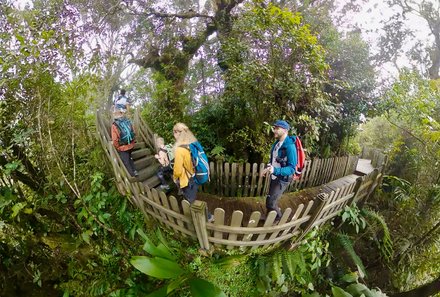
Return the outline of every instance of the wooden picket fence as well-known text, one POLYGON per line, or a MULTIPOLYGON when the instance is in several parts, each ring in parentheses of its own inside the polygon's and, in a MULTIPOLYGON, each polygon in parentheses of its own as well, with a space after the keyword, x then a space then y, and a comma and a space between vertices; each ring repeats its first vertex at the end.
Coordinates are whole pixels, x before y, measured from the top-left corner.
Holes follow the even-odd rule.
MULTIPOLYGON (((266 196, 269 190, 270 176, 263 177, 262 172, 267 164, 263 163, 243 164, 236 163, 210 162, 210 182, 203 186, 201 190, 204 192, 225 197, 251 197, 266 196)), ((286 190, 288 192, 321 185, 354 172, 359 158, 358 156, 345 156, 325 159, 320 159, 316 158, 306 161, 303 173, 298 180, 292 180, 286 190)))
MULTIPOLYGON (((163 227, 171 230, 181 236, 197 239, 201 248, 206 249, 216 248, 231 249, 239 249, 242 253, 259 248, 270 249, 288 241, 291 247, 296 246, 311 228, 321 225, 335 217, 345 206, 357 201, 363 201, 371 194, 378 174, 371 174, 354 180, 327 193, 323 192, 305 204, 301 204, 295 209, 288 208, 284 209, 281 221, 275 221, 276 215, 274 211, 269 213, 263 224, 259 226, 260 219, 262 215, 259 211, 254 211, 246 221, 242 211, 236 210, 229 215, 221 207, 214 210, 215 223, 208 223, 206 217, 206 202, 197 200, 191 205, 188 201, 171 196, 167 196, 164 192, 149 188, 141 183, 131 183, 129 193, 133 203, 147 216, 156 219, 163 227), (227 216, 231 217, 229 225, 225 224, 227 216)), ((344 178, 331 182, 338 185, 344 178)))
MULTIPOLYGON (((137 179, 129 176, 125 168, 111 142, 109 120, 105 120, 98 111, 97 118, 98 137, 114 172, 118 190, 129 198, 131 202, 139 208, 146 217, 151 217, 158 221, 163 228, 169 229, 180 236, 192 238, 198 241, 202 249, 220 248, 225 249, 237 249, 243 253, 257 248, 270 249, 286 243, 292 248, 296 246, 311 228, 318 227, 335 217, 347 205, 354 203, 364 203, 377 185, 382 171, 377 169, 367 175, 357 178, 352 174, 355 170, 358 160, 358 156, 307 160, 304 173, 299 180, 292 181, 287 190, 292 191, 322 185, 322 192, 305 204, 300 204, 296 209, 284 208, 282 218, 275 222, 276 215, 275 211, 269 212, 263 223, 259 222, 262 215, 259 211, 254 211, 246 220, 242 211, 236 210, 229 214, 221 207, 214 210, 215 223, 208 223, 206 217, 207 208, 206 202, 197 200, 192 204, 183 199, 170 196, 154 188, 157 184, 152 177, 145 176, 145 180, 141 182, 137 179)), ((269 182, 268 177, 261 177, 261 172, 264 168, 264 164, 235 164, 210 162, 211 180, 202 190, 206 192, 224 196, 247 197, 263 196, 267 193, 269 182)), ((139 116, 135 116, 134 123, 141 141, 137 146, 139 152, 154 152, 155 136, 139 116)), ((378 168, 383 168, 384 156, 377 156, 375 163, 378 168)), ((156 167, 150 164, 143 169, 149 172, 156 167)), ((142 155, 139 165, 151 157, 142 155)))

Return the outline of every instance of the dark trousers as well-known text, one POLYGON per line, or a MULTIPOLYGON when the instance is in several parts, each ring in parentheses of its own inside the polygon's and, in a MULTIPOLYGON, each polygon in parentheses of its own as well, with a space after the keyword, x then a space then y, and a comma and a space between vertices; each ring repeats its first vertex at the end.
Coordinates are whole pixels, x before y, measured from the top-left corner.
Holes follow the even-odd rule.
POLYGON ((181 189, 183 193, 186 200, 192 204, 196 199, 197 192, 198 188, 198 186, 195 182, 193 178, 190 178, 189 181, 188 186, 185 187, 181 189))
POLYGON ((278 220, 281 218, 282 214, 280 209, 278 206, 278 201, 281 196, 286 189, 289 184, 289 182, 285 181, 281 181, 280 179, 276 178, 274 181, 272 178, 270 182, 269 193, 266 198, 266 203, 267 213, 268 213, 273 210, 277 213, 276 219, 278 220))
POLYGON ((120 157, 127 170, 131 176, 134 176, 135 174, 135 167, 134 162, 131 156, 131 154, 133 150, 131 148, 130 150, 124 151, 118 151, 120 157))
MULTIPOLYGON (((188 185, 187 187, 181 188, 181 189, 186 200, 192 204, 196 199, 198 187, 199 186, 195 183, 194 178, 190 178, 188 185)), ((208 219, 211 217, 212 217, 212 215, 206 208, 206 215, 208 219)))
POLYGON ((173 172, 173 169, 169 166, 161 166, 158 170, 157 172, 157 176, 160 180, 162 185, 168 185, 166 178, 167 176, 171 176, 173 172))

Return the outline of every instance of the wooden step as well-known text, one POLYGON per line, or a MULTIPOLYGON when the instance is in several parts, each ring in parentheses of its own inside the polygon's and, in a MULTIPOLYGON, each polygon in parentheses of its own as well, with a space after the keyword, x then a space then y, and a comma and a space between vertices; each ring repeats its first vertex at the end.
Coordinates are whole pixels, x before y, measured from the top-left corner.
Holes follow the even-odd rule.
POLYGON ((135 167, 137 171, 141 171, 143 169, 150 166, 151 165, 158 162, 154 156, 153 155, 149 155, 142 158, 138 159, 135 161, 134 162, 135 167))
POLYGON ((133 160, 136 160, 142 158, 146 156, 152 155, 152 153, 150 149, 144 148, 143 149, 135 150, 132 152, 132 156, 133 160))
POLYGON ((146 180, 155 175, 156 175, 158 169, 160 165, 157 163, 158 164, 153 164, 148 167, 145 168, 140 171, 139 170, 138 180, 142 182, 146 180))
POLYGON ((143 180, 143 184, 147 185, 150 189, 156 187, 160 185, 161 183, 158 177, 156 176, 158 175, 154 175, 148 179, 144 181, 143 180))
POLYGON ((145 142, 136 142, 134 148, 135 150, 145 148, 147 147, 145 142))

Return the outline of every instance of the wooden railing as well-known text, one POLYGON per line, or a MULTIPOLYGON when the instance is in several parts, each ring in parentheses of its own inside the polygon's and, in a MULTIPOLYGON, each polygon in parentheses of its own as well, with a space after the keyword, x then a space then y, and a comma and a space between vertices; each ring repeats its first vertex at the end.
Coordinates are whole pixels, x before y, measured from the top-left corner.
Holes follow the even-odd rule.
POLYGON ((381 172, 387 161, 387 155, 381 150, 374 148, 364 146, 362 149, 361 155, 360 157, 364 159, 368 159, 371 160, 371 163, 373 167, 378 169, 380 173, 381 172))
POLYGON ((273 210, 269 213, 262 226, 258 226, 262 214, 258 211, 254 211, 248 220, 243 220, 244 216, 243 211, 237 210, 228 215, 221 207, 214 210, 215 223, 208 223, 206 219, 206 202, 197 200, 191 205, 188 201, 171 196, 167 196, 164 192, 149 188, 141 183, 130 183, 130 191, 134 204, 138 206, 146 216, 153 217, 163 226, 182 236, 198 239, 201 248, 206 249, 217 247, 228 249, 238 249, 243 252, 259 248, 273 248, 290 239, 291 246, 296 246, 306 233, 315 226, 320 226, 334 217, 347 205, 355 201, 363 201, 371 194, 374 183, 377 178, 377 172, 357 179, 355 181, 328 193, 321 193, 307 203, 298 205, 296 209, 287 208, 283 210, 283 215, 279 222, 275 222, 276 214, 273 210), (231 217, 230 223, 226 226, 226 215, 231 217))
MULTIPOLYGON (((228 197, 250 197, 267 196, 271 176, 263 177, 262 172, 266 163, 257 164, 257 163, 252 164, 246 163, 244 164, 216 162, 210 162, 210 174, 211 178, 210 182, 202 187, 202 191, 208 193, 228 197)), ((298 180, 293 180, 289 185, 286 191, 289 192, 310 187, 318 186, 347 175, 354 172, 358 161, 358 156, 347 156, 324 159, 315 158, 311 160, 307 160, 302 174, 298 180)))
MULTIPOLYGON (((152 217, 163 226, 182 236, 198 240, 200 247, 204 249, 218 248, 235 249, 244 252, 258 248, 270 249, 287 242, 292 247, 296 246, 311 228, 318 227, 335 217, 347 205, 354 203, 363 204, 373 191, 380 179, 383 166, 386 157, 375 152, 375 170, 367 175, 356 178, 351 174, 355 171, 358 160, 357 156, 308 160, 302 178, 289 184, 289 191, 322 185, 323 192, 304 204, 298 205, 295 209, 289 208, 284 209, 282 217, 279 221, 275 221, 276 215, 274 211, 268 213, 264 222, 260 224, 261 212, 253 211, 247 219, 239 209, 226 214, 224 209, 218 207, 214 211, 215 223, 208 223, 206 217, 206 202, 197 200, 192 204, 183 199, 174 197, 140 182, 129 176, 116 151, 109 140, 109 123, 98 116, 97 125, 99 138, 107 156, 112 165, 119 191, 124 194, 148 217, 152 217)), ((268 189, 268 180, 260 175, 265 164, 245 164, 211 163, 211 182, 203 187, 204 191, 226 196, 264 196, 268 189)), ((134 119, 143 141, 154 147, 155 136, 139 117, 134 119)))

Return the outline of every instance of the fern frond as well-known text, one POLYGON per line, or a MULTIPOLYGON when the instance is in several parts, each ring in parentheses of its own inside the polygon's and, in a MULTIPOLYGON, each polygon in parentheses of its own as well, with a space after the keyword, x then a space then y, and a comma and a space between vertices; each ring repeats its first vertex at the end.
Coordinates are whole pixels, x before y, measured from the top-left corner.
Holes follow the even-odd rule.
MULTIPOLYGON (((393 245, 389 229, 383 217, 375 211, 364 208, 362 211, 362 213, 367 220, 367 224, 374 233, 374 228, 371 228, 375 225, 379 227, 382 235, 380 239, 376 239, 375 241, 378 246, 381 255, 388 263, 392 260, 394 252, 393 245)), ((376 232, 374 238, 378 238, 378 232, 376 232)))
POLYGON ((366 276, 366 270, 362 261, 358 255, 356 253, 354 249, 352 240, 351 239, 348 235, 342 233, 338 233, 337 232, 336 237, 337 242, 347 254, 360 271, 362 273, 366 276))

